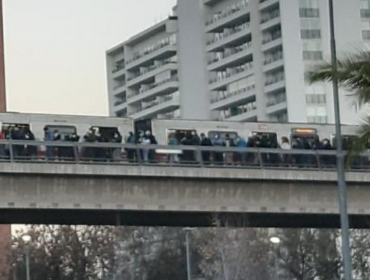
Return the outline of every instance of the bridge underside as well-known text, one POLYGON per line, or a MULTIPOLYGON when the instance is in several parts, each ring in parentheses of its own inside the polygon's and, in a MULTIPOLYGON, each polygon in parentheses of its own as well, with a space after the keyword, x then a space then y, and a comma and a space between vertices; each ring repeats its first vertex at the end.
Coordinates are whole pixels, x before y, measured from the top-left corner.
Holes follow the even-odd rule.
MULTIPOLYGON (((50 209, 46 210, 40 209, 8 209, 0 211, 0 224, 50 224, 95 225, 155 226, 186 227, 209 227, 218 226, 241 227, 294 228, 340 228, 340 223, 339 216, 332 214, 298 214, 264 213, 227 213, 187 212, 149 211, 129 211, 97 210, 60 210, 50 209)), ((370 215, 350 215, 350 228, 370 228, 370 215)))
MULTIPOLYGON (((95 224, 118 225, 167 226, 213 226, 219 224, 233 226, 266 227, 339 227, 337 187, 335 173, 297 170, 284 172, 280 170, 255 170, 180 168, 143 167, 131 166, 100 166, 57 164, 0 164, 0 223, 63 224, 95 224)), ((370 191, 369 184, 370 178, 366 173, 348 174, 348 203, 352 227, 361 228, 370 227, 370 191)))

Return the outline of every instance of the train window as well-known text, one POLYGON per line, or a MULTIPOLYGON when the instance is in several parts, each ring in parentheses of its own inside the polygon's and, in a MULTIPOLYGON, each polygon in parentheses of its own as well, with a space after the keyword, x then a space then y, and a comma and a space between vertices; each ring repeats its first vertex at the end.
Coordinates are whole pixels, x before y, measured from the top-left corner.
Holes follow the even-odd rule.
POLYGON ((92 129, 94 129, 96 133, 100 133, 101 137, 107 141, 112 141, 110 140, 114 139, 114 135, 118 130, 118 128, 116 127, 92 127, 92 129))
POLYGON ((19 129, 30 128, 30 125, 28 124, 11 123, 3 123, 1 127, 1 130, 5 135, 7 137, 13 128, 18 127, 19 129))
POLYGON ((171 134, 174 134, 176 138, 179 142, 183 139, 184 139, 187 133, 190 133, 197 130, 193 130, 175 129, 168 129, 167 132, 167 143, 171 134))
POLYGON ((261 146, 262 145, 268 147, 272 147, 275 143, 275 147, 276 146, 278 142, 277 135, 276 133, 260 132, 252 132, 252 135, 255 139, 256 137, 257 145, 257 146, 261 146), (263 143, 264 142, 266 143, 263 143))
MULTIPOLYGON (((351 148, 352 144, 358 137, 353 135, 342 135, 342 141, 343 149, 345 150, 349 150, 351 148)), ((331 140, 332 140, 332 144, 333 148, 336 148, 336 142, 337 140, 335 135, 332 135, 331 140)), ((369 148, 370 147, 370 143, 369 143, 367 148, 369 148)))
POLYGON ((230 139, 236 140, 238 136, 238 133, 233 131, 209 131, 208 134, 208 138, 212 140, 213 139, 214 139, 216 135, 220 135, 218 136, 222 139, 224 139, 226 138, 226 134, 229 134, 230 139))
POLYGON ((291 138, 291 142, 293 143, 299 138, 304 140, 311 144, 313 143, 316 138, 319 138, 318 134, 316 129, 306 128, 293 128, 292 131, 291 138))
POLYGON ((70 135, 76 133, 77 133, 77 131, 76 127, 72 126, 68 126, 54 125, 47 125, 44 127, 49 129, 49 131, 53 132, 57 130, 58 131, 60 135, 62 140, 64 139, 66 135, 70 135))

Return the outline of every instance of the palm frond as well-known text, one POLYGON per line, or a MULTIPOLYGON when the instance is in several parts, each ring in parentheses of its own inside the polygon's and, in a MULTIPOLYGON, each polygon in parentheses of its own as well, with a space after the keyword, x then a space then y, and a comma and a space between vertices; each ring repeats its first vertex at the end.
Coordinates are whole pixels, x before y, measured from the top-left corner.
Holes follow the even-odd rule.
POLYGON ((370 140, 370 116, 364 120, 362 125, 360 127, 358 133, 358 138, 356 138, 353 142, 349 151, 346 164, 347 164, 347 167, 350 167, 353 163, 356 157, 369 148, 370 140))
MULTIPOLYGON (((360 104, 368 103, 370 100, 370 51, 358 51, 357 53, 344 56, 338 60, 338 65, 336 75, 338 81, 342 87, 351 92, 358 97, 360 104)), ((323 62, 315 67, 307 73, 308 80, 312 83, 321 81, 328 82, 332 81, 334 77, 334 72, 331 63, 327 62, 323 62)))

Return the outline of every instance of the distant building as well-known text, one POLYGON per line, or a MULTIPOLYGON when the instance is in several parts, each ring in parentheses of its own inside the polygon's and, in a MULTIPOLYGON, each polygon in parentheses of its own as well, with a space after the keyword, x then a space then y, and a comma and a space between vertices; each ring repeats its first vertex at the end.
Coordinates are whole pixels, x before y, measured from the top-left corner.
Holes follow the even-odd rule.
MULTIPOLYGON (((311 0, 180 0, 174 10, 174 15, 113 48, 107 51, 108 90, 109 94, 110 114, 117 116, 128 116, 135 119, 156 118, 176 118, 213 120, 327 123, 334 122, 332 90, 331 85, 320 83, 310 86, 305 79, 305 74, 314 64, 330 57, 330 42, 328 1, 311 0)), ((338 51, 352 51, 370 40, 370 8, 368 0, 335 0, 336 34, 338 51)), ((356 102, 342 93, 341 102, 343 123, 353 123, 358 119, 356 102)))

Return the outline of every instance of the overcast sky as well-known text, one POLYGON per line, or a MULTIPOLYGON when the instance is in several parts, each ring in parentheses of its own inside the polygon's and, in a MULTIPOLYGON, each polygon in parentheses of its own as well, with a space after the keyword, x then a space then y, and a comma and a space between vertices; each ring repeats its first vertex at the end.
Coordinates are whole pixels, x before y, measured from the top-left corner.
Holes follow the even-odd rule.
POLYGON ((108 115, 106 76, 105 51, 140 31, 169 15, 177 0, 3 0, 4 10, 6 77, 7 85, 8 111, 54 113, 100 115, 108 115))

